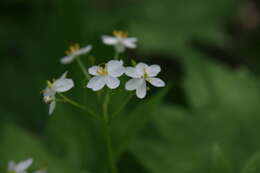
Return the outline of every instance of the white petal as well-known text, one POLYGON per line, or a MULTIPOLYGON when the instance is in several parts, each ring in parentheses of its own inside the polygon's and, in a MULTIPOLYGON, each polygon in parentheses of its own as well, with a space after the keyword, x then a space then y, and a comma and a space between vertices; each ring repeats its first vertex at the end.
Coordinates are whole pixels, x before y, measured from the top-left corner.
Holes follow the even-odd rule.
POLYGON ((118 39, 116 37, 106 36, 102 36, 102 40, 104 44, 110 45, 114 45, 118 43, 118 39))
POLYGON ((56 91, 52 88, 46 87, 46 89, 44 89, 43 94, 43 96, 50 96, 51 97, 55 95, 56 91))
POLYGON ((141 76, 139 72, 138 74, 136 68, 132 67, 126 67, 125 72, 126 75, 133 78, 138 78, 142 76, 142 74, 141 76))
POLYGON ((147 66, 146 70, 148 74, 149 77, 154 77, 161 71, 161 67, 158 65, 152 65, 148 67, 147 66))
POLYGON ((72 79, 58 79, 60 80, 56 80, 53 85, 54 90, 58 92, 64 92, 70 90, 73 86, 74 88, 74 83, 72 79))
POLYGON ((123 45, 128 48, 136 48, 136 46, 137 38, 126 38, 122 40, 123 45))
POLYGON ((146 80, 154 86, 157 87, 164 87, 165 86, 165 82, 162 80, 158 78, 149 78, 146 80))
POLYGON ((74 51, 74 55, 78 56, 84 54, 85 54, 91 51, 92 47, 93 46, 89 45, 87 46, 82 48, 75 52, 74 51))
POLYGON ((15 169, 16 172, 23 172, 24 171, 32 164, 33 160, 32 159, 28 159, 28 160, 23 161, 18 164, 15 169))
POLYGON ((136 72, 139 74, 137 75, 143 76, 145 71, 145 69, 149 66, 147 64, 140 62, 142 63, 138 63, 136 66, 136 72))
POLYGON ((138 78, 134 78, 136 79, 132 79, 128 80, 125 86, 125 89, 130 91, 133 90, 134 90, 141 86, 142 83, 143 85, 144 79, 138 78))
POLYGON ((141 85, 136 89, 136 94, 138 98, 143 99, 146 95, 147 90, 146 86, 146 82, 144 80, 141 85))
POLYGON ((11 172, 15 170, 15 167, 16 165, 14 161, 10 161, 8 164, 8 168, 9 172, 11 172))
POLYGON ((89 68, 88 71, 90 74, 95 76, 98 75, 97 70, 98 70, 98 66, 93 66, 89 68))
POLYGON ((106 83, 106 77, 104 76, 96 76, 92 78, 91 78, 87 85, 87 88, 91 88, 93 91, 97 91, 103 88, 106 83))
POLYGON ((123 62, 121 59, 120 61, 116 60, 112 60, 108 62, 107 65, 107 70, 109 75, 113 77, 118 77, 122 75, 123 75, 124 71, 125 73, 125 68, 123 66, 123 62))
POLYGON ((53 112, 56 106, 56 101, 52 101, 49 106, 49 114, 50 116, 53 112))
POLYGON ((67 75, 68 71, 67 71, 63 73, 59 79, 65 79, 67 75))
POLYGON ((71 55, 69 55, 64 57, 60 60, 61 64, 68 64, 72 62, 75 58, 77 56, 71 55))
POLYGON ((107 81, 106 82, 107 86, 111 89, 113 89, 117 88, 120 84, 120 80, 118 78, 114 77, 112 77, 108 76, 106 79, 107 81))

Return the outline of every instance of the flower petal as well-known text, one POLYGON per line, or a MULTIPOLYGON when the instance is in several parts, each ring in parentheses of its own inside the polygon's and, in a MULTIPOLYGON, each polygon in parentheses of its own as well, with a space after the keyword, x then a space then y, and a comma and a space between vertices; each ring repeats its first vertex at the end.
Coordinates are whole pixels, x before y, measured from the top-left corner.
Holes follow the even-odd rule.
POLYGON ((56 101, 52 101, 49 106, 49 114, 50 116, 53 112, 56 106, 56 101))
POLYGON ((144 79, 139 78, 136 78, 128 80, 125 86, 125 89, 130 91, 133 90, 134 90, 141 86, 141 85, 144 81, 144 79))
POLYGON ((123 66, 123 62, 121 59, 120 61, 116 60, 112 60, 108 62, 107 65, 107 70, 109 75, 113 77, 118 77, 122 75, 123 75, 124 71, 125 73, 125 68, 123 66))
POLYGON ((164 87, 165 86, 165 82, 162 80, 158 78, 149 78, 146 80, 154 86, 157 87, 164 87))
POLYGON ((106 82, 107 86, 111 89, 113 89, 117 88, 120 84, 120 80, 118 78, 114 77, 112 77, 108 76, 106 79, 107 81, 106 82))
POLYGON ((59 79, 65 79, 67 75, 68 71, 65 71, 61 76, 59 79))
POLYGON ((61 64, 68 64, 72 62, 75 58, 77 56, 73 55, 69 55, 64 57, 60 60, 61 64))
POLYGON ((141 77, 140 73, 137 72, 136 68, 132 67, 126 67, 125 70, 125 74, 130 77, 134 78, 138 78, 141 77))
POLYGON ((145 69, 149 66, 147 64, 140 62, 142 63, 138 63, 136 66, 136 72, 139 74, 137 75, 143 76, 145 71, 145 69))
POLYGON ((137 46, 136 47, 137 38, 126 38, 122 40, 123 45, 128 48, 136 48, 137 46))
POLYGON ((144 81, 143 81, 140 86, 136 89, 136 94, 138 98, 143 99, 146 95, 147 90, 146 86, 146 82, 144 81))
POLYGON ((24 171, 32 164, 33 160, 34 159, 27 159, 29 160, 22 161, 15 167, 15 171, 18 172, 23 172, 24 171))
POLYGON ((51 97, 55 95, 56 91, 52 88, 46 87, 46 89, 44 89, 43 94, 43 96, 51 96, 51 97))
POLYGON ((92 46, 90 45, 88 45, 84 47, 73 53, 76 57, 77 56, 88 53, 89 52, 92 50, 92 46))
POLYGON ((16 165, 14 161, 10 161, 8 164, 8 171, 11 172, 15 170, 15 167, 16 165))
POLYGON ((110 45, 114 45, 118 43, 118 39, 114 37, 108 36, 102 36, 102 40, 104 44, 110 45))
POLYGON ((154 77, 161 71, 161 67, 158 65, 152 65, 148 67, 147 66, 146 70, 148 74, 149 77, 154 77))
POLYGON ((87 88, 91 88, 93 91, 97 91, 103 88, 106 83, 106 77, 102 76, 96 76, 92 78, 91 78, 87 85, 87 88))
POLYGON ((72 79, 67 79, 67 78, 65 79, 59 79, 54 82, 53 87, 55 91, 60 92, 64 92, 70 90, 73 86, 74 88, 74 83, 72 79))
POLYGON ((93 66, 89 68, 88 71, 91 75, 97 76, 98 75, 97 70, 98 70, 98 66, 93 66))

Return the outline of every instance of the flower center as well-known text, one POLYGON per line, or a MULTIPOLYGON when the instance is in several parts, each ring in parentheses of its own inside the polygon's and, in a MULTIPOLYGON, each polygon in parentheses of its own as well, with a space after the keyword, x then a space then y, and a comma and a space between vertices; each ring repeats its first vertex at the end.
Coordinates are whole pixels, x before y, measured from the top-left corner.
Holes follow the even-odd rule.
POLYGON ((128 36, 128 32, 118 30, 114 30, 116 31, 113 31, 113 35, 118 38, 127 38, 128 36))
POLYGON ((106 64, 102 66, 102 65, 99 66, 97 70, 97 73, 102 76, 108 75, 107 69, 107 65, 106 64))
POLYGON ((145 79, 149 77, 147 71, 145 67, 143 70, 144 73, 143 78, 145 79))
POLYGON ((53 100, 54 102, 54 98, 50 96, 44 96, 43 100, 46 104, 50 104, 53 100))
POLYGON ((64 54, 69 55, 79 50, 80 48, 79 44, 77 42, 76 44, 72 44, 69 48, 69 49, 64 52, 66 53, 64 54))

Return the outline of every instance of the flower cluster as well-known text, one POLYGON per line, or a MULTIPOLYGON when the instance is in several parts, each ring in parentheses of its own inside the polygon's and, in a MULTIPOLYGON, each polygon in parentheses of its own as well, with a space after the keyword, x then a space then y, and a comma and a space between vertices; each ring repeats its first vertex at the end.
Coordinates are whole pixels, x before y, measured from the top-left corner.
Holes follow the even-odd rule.
MULTIPOLYGON (((160 72, 162 68, 158 65, 148 65, 142 62, 138 63, 134 66, 124 66, 123 60, 118 60, 118 55, 123 52, 128 48, 132 49, 136 47, 137 38, 132 37, 128 37, 128 33, 121 31, 114 31, 112 36, 102 36, 102 40, 104 44, 114 46, 116 54, 115 58, 105 63, 90 67, 87 71, 78 56, 89 53, 92 49, 91 44, 83 48, 80 48, 79 44, 72 45, 66 52, 66 56, 61 59, 61 64, 67 64, 71 63, 75 60, 77 60, 83 72, 89 80, 86 87, 94 91, 98 91, 102 89, 106 86, 110 89, 114 89, 120 87, 120 81, 119 77, 125 74, 127 76, 132 78, 126 82, 125 87, 126 91, 135 91, 138 98, 142 99, 146 96, 147 92, 147 85, 148 83, 156 87, 164 87, 165 85, 164 81, 156 77, 160 72), (90 75, 94 76, 91 79, 90 75)), ((65 92, 73 88, 74 84, 73 80, 66 78, 67 72, 65 72, 60 78, 52 82, 48 81, 46 89, 43 91, 44 99, 45 103, 49 104, 49 114, 52 114, 56 104, 55 94, 65 92)))
MULTIPOLYGON (((10 173, 27 173, 27 169, 30 167, 33 162, 33 159, 30 158, 30 159, 25 160, 18 163, 13 162, 15 161, 10 161, 8 164, 8 168, 7 172, 10 173)), ((46 173, 48 172, 44 169, 42 170, 38 170, 33 173, 46 173)))

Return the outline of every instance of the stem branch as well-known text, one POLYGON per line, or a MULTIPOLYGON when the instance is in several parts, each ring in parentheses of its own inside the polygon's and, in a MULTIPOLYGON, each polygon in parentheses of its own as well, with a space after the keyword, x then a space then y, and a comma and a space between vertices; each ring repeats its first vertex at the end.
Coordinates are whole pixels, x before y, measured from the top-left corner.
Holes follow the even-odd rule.
POLYGON ((85 111, 90 115, 95 118, 98 118, 94 112, 95 111, 93 111, 89 108, 76 102, 77 101, 72 100, 66 96, 60 93, 58 94, 63 98, 65 102, 70 103, 72 105, 85 111))
POLYGON ((80 57, 77 57, 76 60, 83 73, 87 79, 90 79, 90 76, 87 71, 82 61, 81 61, 80 57))

